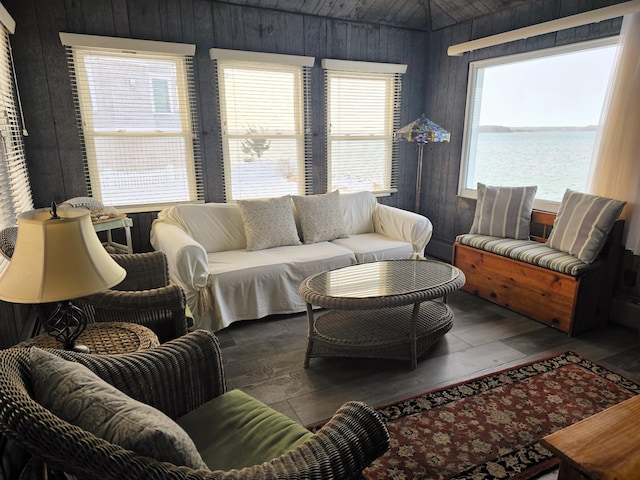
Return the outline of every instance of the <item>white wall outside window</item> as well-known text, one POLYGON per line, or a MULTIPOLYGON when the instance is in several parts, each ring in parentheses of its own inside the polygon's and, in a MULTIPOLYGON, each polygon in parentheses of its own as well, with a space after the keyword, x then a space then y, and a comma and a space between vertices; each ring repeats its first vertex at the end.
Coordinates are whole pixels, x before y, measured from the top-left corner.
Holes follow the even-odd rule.
POLYGON ((493 185, 538 185, 535 207, 555 211, 567 187, 581 192, 586 190, 598 125, 616 51, 616 37, 470 63, 470 67, 459 191, 460 196, 475 198, 477 182, 493 185))

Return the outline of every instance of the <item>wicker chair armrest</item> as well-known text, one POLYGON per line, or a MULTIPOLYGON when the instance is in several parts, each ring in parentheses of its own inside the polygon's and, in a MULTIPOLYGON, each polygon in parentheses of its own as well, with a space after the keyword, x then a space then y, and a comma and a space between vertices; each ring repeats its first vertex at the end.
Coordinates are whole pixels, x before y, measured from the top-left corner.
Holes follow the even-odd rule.
POLYGON ((56 355, 84 364, 102 378, 133 398, 157 408, 172 418, 180 417, 226 391, 221 349, 216 336, 212 333, 204 330, 198 330, 149 350, 119 355, 89 355, 57 350, 53 351, 56 355))
POLYGON ((188 325, 185 310, 186 302, 184 292, 180 286, 172 284, 165 287, 135 292, 110 290, 83 298, 78 301, 92 322, 128 322, 144 326, 152 330, 157 336, 161 343, 177 338, 187 333, 188 325))
POLYGON ((113 288, 119 290, 144 290, 156 288, 168 285, 169 281, 168 265, 166 255, 161 252, 149 252, 145 253, 125 254, 112 254, 111 257, 128 272, 124 280, 113 288))
POLYGON ((389 445, 389 435, 387 427, 382 418, 374 409, 362 402, 346 402, 314 436, 295 449, 267 463, 229 472, 214 472, 222 479, 252 479, 256 478, 269 479, 299 478, 323 480, 359 478, 363 470, 375 459, 387 450, 389 445))
POLYGON ((146 290, 134 291, 130 291, 108 290, 82 298, 81 301, 92 305, 97 308, 117 310, 123 311, 140 309, 155 310, 184 310, 186 304, 184 292, 180 286, 172 284, 163 287, 146 290))

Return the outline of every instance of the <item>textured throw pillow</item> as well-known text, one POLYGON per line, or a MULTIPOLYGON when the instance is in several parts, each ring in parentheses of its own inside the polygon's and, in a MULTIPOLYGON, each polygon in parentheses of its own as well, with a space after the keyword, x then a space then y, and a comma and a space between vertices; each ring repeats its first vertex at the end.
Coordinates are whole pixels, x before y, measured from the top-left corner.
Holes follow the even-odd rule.
POLYGON ((208 469, 197 450, 192 440, 180 426, 160 411, 131 398, 101 379, 87 368, 81 364, 65 360, 41 349, 33 347, 30 354, 33 392, 35 400, 60 418, 110 442, 157 460, 198 469, 208 469))
POLYGON ((304 243, 308 244, 325 241, 329 241, 339 238, 344 237, 346 233, 343 214, 340 201, 340 195, 338 190, 330 193, 324 194, 304 196, 292 196, 297 211, 304 243))
POLYGON ((248 200, 237 200, 244 226, 247 243, 247 250, 253 251, 282 246, 301 244, 298 234, 293 213, 290 195, 276 198, 248 200))
POLYGON ((512 187, 496 186, 489 186, 478 182, 477 187, 477 203, 473 223, 469 233, 508 238, 529 239, 531 217, 537 186, 512 187))
POLYGON ((607 236, 621 212, 626 202, 606 198, 582 193, 567 189, 564 195, 552 230, 546 243, 550 247, 573 255, 588 264, 592 263, 597 257, 605 242, 607 236))

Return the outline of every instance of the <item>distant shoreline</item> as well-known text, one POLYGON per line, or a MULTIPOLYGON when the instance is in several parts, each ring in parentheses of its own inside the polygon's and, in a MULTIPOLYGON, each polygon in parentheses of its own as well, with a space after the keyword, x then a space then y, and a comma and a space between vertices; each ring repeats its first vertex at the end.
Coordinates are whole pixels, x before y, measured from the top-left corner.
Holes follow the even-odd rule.
POLYGON ((525 132, 537 132, 560 131, 593 131, 597 130, 598 125, 592 125, 581 127, 573 127, 569 126, 565 127, 560 126, 530 127, 510 127, 494 125, 481 125, 478 129, 478 133, 502 133, 525 132))

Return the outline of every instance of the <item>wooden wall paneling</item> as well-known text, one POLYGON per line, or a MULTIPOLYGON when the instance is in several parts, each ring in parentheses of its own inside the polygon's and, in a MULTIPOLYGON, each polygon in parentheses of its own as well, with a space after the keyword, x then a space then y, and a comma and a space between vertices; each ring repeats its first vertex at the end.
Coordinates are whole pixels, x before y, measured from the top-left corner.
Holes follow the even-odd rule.
POLYGON ((367 25, 362 24, 347 23, 346 54, 346 58, 358 61, 365 61, 367 57, 367 25))
POLYGON ((346 55, 347 45, 347 23, 340 21, 332 21, 328 23, 327 36, 327 58, 336 59, 349 59, 346 55))
POLYGON ((366 47, 366 55, 363 61, 380 62, 384 62, 383 58, 386 56, 386 45, 384 45, 384 52, 381 43, 381 32, 382 28, 378 26, 368 25, 366 31, 366 38, 364 39, 366 47))
POLYGON ((173 0, 159 0, 159 12, 161 31, 162 32, 161 37, 164 41, 183 43, 181 12, 180 3, 173 0))
POLYGON ((66 14, 67 20, 67 28, 69 33, 76 33, 85 31, 85 24, 83 15, 82 10, 82 4, 75 0, 64 0, 64 9, 66 14))
POLYGON ((196 52, 194 60, 194 69, 197 64, 197 74, 195 81, 198 98, 198 104, 200 127, 201 133, 200 137, 204 179, 205 201, 224 201, 224 183, 220 161, 221 157, 216 154, 219 150, 220 140, 220 129, 218 123, 216 101, 217 90, 215 84, 213 63, 210 59, 209 49, 216 46, 217 27, 223 23, 213 21, 219 13, 218 5, 204 0, 194 0, 193 6, 194 32, 196 47, 196 52))
POLYGON ((53 136, 52 141, 58 153, 63 182, 55 193, 55 198, 51 198, 47 204, 54 200, 60 202, 73 197, 86 195, 87 191, 84 172, 84 161, 81 154, 81 144, 79 136, 74 107, 65 48, 61 43, 59 37, 59 32, 66 29, 66 23, 67 19, 62 0, 54 0, 46 2, 39 3, 37 8, 40 27, 40 36, 48 86, 56 91, 57 95, 51 96, 50 101, 53 123, 49 128, 53 136))
MULTIPOLYGON (((287 37, 287 28, 285 19, 282 14, 269 10, 256 10, 257 17, 255 24, 255 32, 252 32, 259 42, 253 49, 249 43, 247 49, 271 53, 286 51, 287 37)), ((249 23, 252 21, 249 18, 245 20, 249 23)))
POLYGON ((305 36, 304 25, 304 16, 297 14, 288 14, 285 18, 285 30, 286 34, 285 51, 294 55, 304 55, 304 40, 305 36))
MULTIPOLYGON (((119 24, 119 28, 116 29, 114 19, 114 12, 112 8, 112 1, 96 0, 81 0, 84 22, 86 30, 77 33, 110 36, 115 36, 122 33, 128 29, 123 24, 119 24)), ((118 12, 121 13, 121 8, 118 12)))
POLYGON ((327 173, 326 152, 326 129, 325 86, 324 71, 321 67, 321 59, 327 57, 327 20, 319 17, 305 16, 303 21, 304 41, 304 55, 316 57, 315 64, 311 71, 311 125, 313 133, 312 143, 313 161, 313 169, 312 173, 314 194, 326 192, 326 177, 327 173))
POLYGON ((163 34, 162 23, 160 13, 160 0, 137 0, 128 2, 128 9, 130 32, 132 38, 152 40, 163 40, 163 34))
MULTIPOLYGON (((242 16, 243 20, 242 25, 244 40, 243 50, 263 52, 262 41, 260 30, 261 10, 252 8, 246 8, 242 10, 242 16)), ((281 29, 279 34, 282 34, 281 29)))
POLYGON ((179 16, 181 24, 182 42, 191 44, 195 42, 195 36, 194 13, 192 0, 178 0, 179 9, 179 16))
POLYGON ((117 37, 127 38, 131 37, 129 26, 129 17, 127 5, 127 0, 110 0, 112 12, 113 12, 114 26, 114 31, 113 35, 117 37))
POLYGON ((44 53, 39 30, 38 12, 39 4, 34 0, 13 0, 3 3, 13 18, 22 20, 17 25, 15 34, 10 36, 18 81, 24 113, 25 125, 30 132, 29 136, 25 138, 25 151, 35 207, 42 207, 50 204, 52 200, 62 201, 64 180, 61 167, 52 109, 44 53), (24 58, 29 58, 28 62, 20 62, 24 58))

